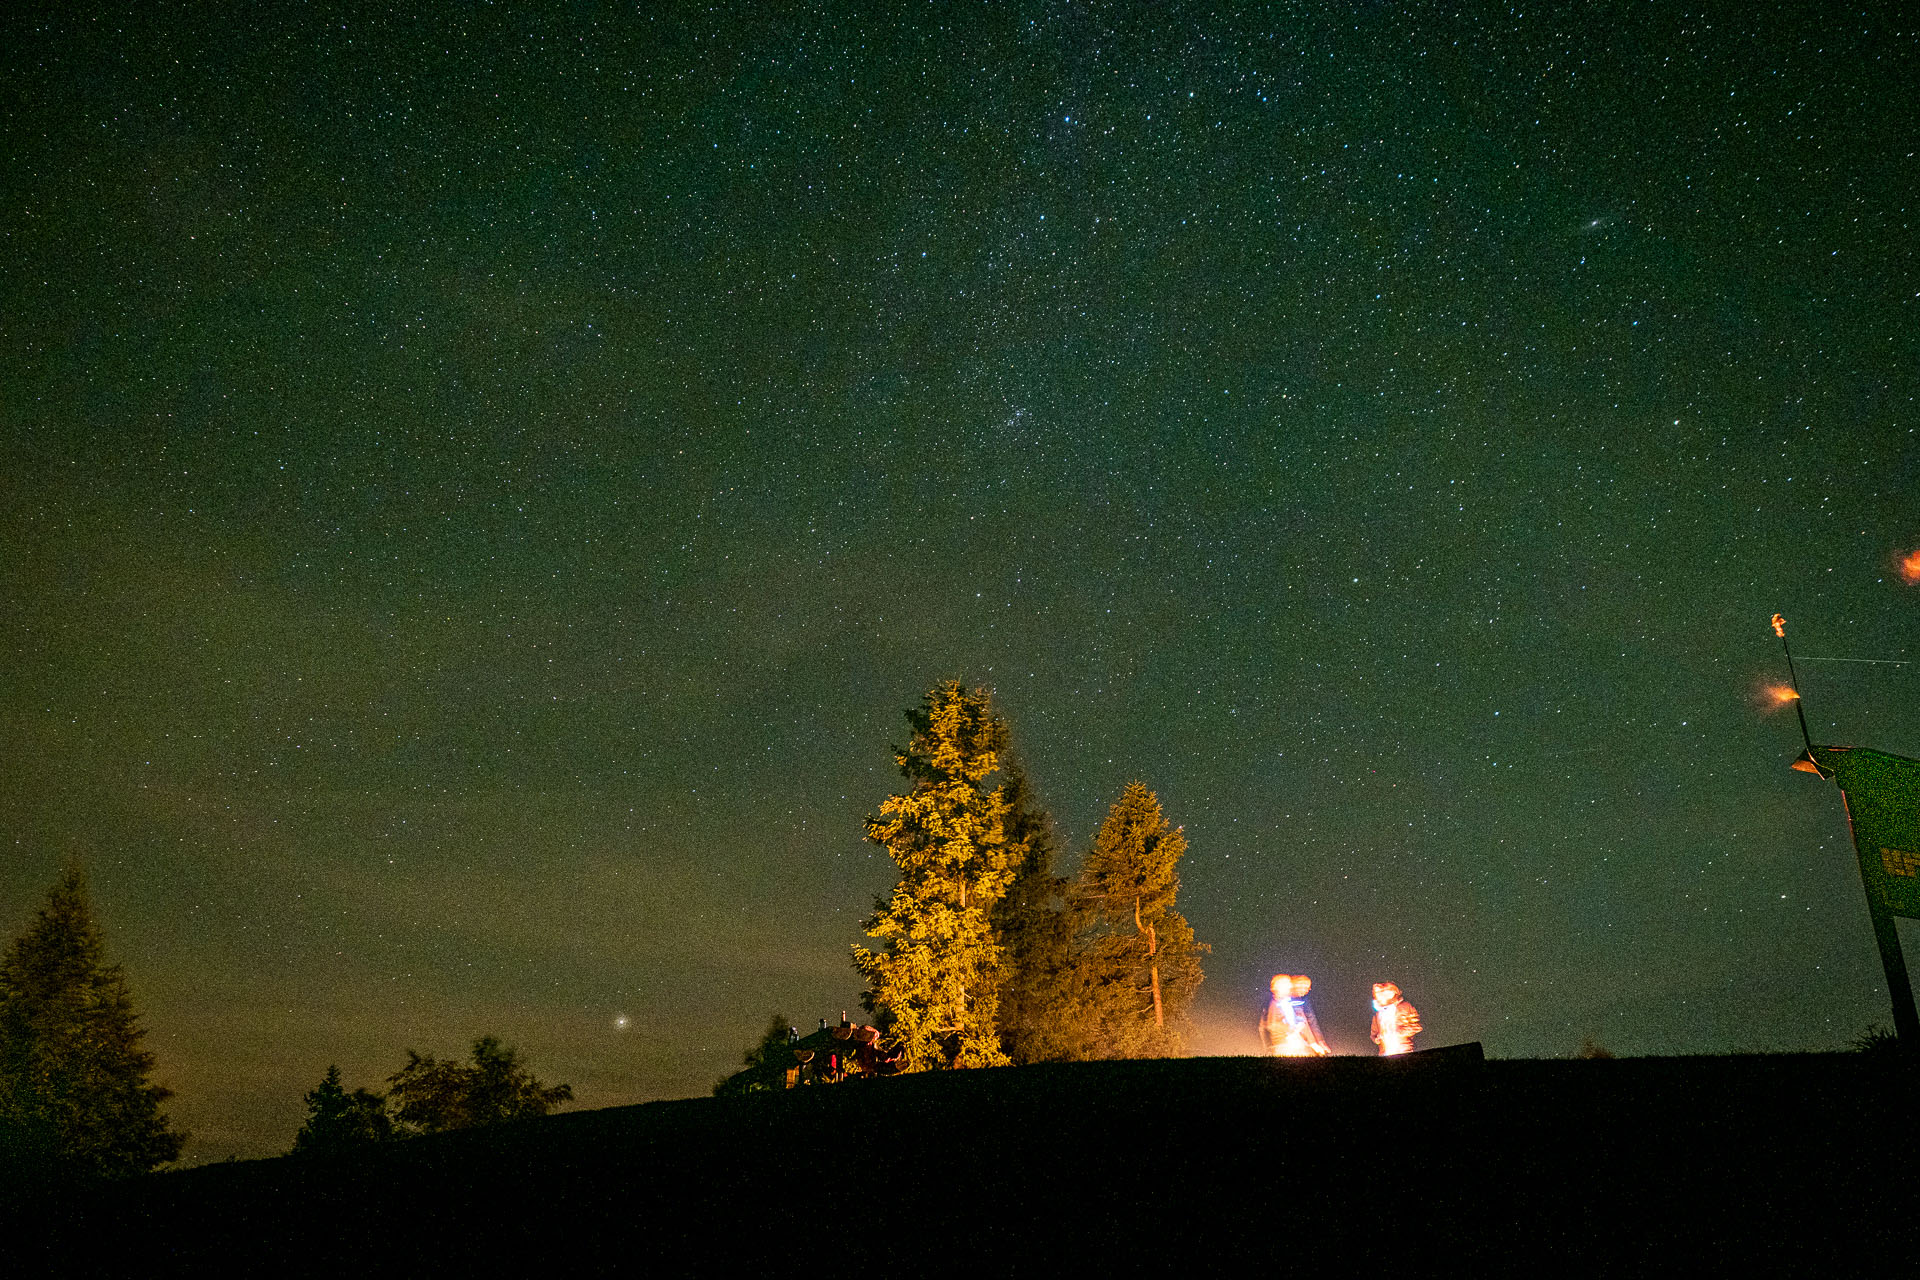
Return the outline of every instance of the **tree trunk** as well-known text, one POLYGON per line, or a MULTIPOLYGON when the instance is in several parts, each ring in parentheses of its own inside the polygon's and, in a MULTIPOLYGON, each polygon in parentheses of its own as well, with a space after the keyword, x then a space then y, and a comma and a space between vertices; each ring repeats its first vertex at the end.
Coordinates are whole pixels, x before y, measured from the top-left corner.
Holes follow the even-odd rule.
MULTIPOLYGON (((963 985, 958 992, 959 1015, 956 1021, 964 1026, 967 1001, 967 992, 963 985)), ((961 880, 960 887, 961 911, 968 910, 969 901, 968 886, 965 880, 961 880)))
POLYGON ((1136 896, 1135 910, 1136 928, 1147 937, 1154 1014, 1157 1028, 1164 1028, 1163 1008, 1160 983, 1157 964, 1157 934, 1153 926, 1142 923, 1140 915, 1140 899, 1136 896))

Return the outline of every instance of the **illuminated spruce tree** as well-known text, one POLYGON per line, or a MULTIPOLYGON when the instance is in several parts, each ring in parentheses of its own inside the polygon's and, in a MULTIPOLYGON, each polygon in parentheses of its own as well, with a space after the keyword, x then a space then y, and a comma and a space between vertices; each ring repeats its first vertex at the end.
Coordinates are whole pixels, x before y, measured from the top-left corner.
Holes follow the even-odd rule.
POLYGON ((879 902, 866 931, 879 947, 855 946, 854 962, 868 983, 867 999, 901 1047, 906 1070, 1006 1065, 997 1028, 999 957, 990 914, 1012 880, 1022 848, 1008 839, 1006 798, 1001 787, 987 784, 999 769, 1007 733, 992 711, 987 693, 949 681, 929 690, 920 709, 906 713, 914 733, 895 759, 909 788, 887 798, 867 825, 867 837, 887 850, 901 877, 890 898, 879 902))
POLYGON ((178 1157, 184 1136, 171 1129, 160 1107, 170 1091, 150 1081, 155 1059, 141 1045, 142 1035, 121 966, 106 963, 104 944, 91 914, 84 873, 71 865, 49 892, 45 907, 0 960, 0 1182, 50 1176, 115 1177, 143 1173, 178 1157))
POLYGON ((1156 796, 1140 782, 1131 782, 1103 820, 1072 892, 1080 945, 1062 1018, 1061 1033, 1074 1042, 1068 1057, 1131 1058, 1182 1054, 1188 1009, 1203 977, 1198 957, 1209 948, 1195 942, 1190 924, 1174 908, 1179 885, 1178 863, 1187 848, 1182 830, 1169 827, 1156 796))

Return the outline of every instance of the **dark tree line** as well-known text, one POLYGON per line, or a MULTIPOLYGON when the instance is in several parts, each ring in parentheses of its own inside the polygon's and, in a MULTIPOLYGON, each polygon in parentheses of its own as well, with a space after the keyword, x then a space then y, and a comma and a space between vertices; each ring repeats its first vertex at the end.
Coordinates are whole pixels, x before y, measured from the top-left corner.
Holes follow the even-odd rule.
MULTIPOLYGON (((186 1136, 171 1126, 161 1107, 171 1092, 153 1081, 154 1058, 142 1045, 143 1036, 122 967, 107 962, 103 940, 92 916, 84 872, 70 866, 50 890, 42 910, 0 959, 0 1195, 49 1182, 122 1177, 146 1172, 177 1159, 186 1136)), ((296 1152, 339 1151, 391 1139, 535 1117, 573 1099, 569 1085, 545 1086, 497 1037, 476 1040, 469 1063, 410 1053, 384 1094, 344 1088, 337 1066, 307 1095, 308 1119, 295 1140, 296 1152)))
POLYGON ((305 1096, 310 1114, 294 1140, 294 1153, 330 1154, 394 1139, 541 1117, 573 1097, 570 1085, 545 1086, 519 1059, 515 1050, 490 1035, 475 1041, 469 1064, 408 1051, 408 1063, 388 1078, 389 1091, 385 1095, 362 1089, 346 1092, 337 1066, 330 1066, 321 1083, 305 1096))

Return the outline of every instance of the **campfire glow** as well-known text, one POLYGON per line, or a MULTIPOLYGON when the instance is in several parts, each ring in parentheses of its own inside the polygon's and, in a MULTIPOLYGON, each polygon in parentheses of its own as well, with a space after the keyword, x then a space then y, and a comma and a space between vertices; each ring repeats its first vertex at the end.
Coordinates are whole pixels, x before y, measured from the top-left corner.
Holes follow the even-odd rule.
POLYGON ((1764 692, 1775 706, 1783 706, 1798 699, 1800 695, 1792 688, 1787 685, 1767 685, 1764 692))
POLYGON ((1903 579, 1910 585, 1920 585, 1920 548, 1904 556, 1900 563, 1900 569, 1903 579))
POLYGON ((1783 615, 1777 612, 1771 617, 1771 624, 1777 637, 1785 639, 1785 625, 1783 615))

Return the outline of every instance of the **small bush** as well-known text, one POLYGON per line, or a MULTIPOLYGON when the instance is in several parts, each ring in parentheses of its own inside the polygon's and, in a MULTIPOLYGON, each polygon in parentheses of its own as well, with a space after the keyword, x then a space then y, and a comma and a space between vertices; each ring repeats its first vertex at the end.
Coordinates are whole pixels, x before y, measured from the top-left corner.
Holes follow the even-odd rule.
POLYGON ((1901 1047, 1900 1039, 1895 1032, 1882 1025, 1877 1024, 1870 1027, 1862 1034, 1851 1041, 1852 1051, 1864 1053, 1874 1053, 1898 1051, 1901 1047))

